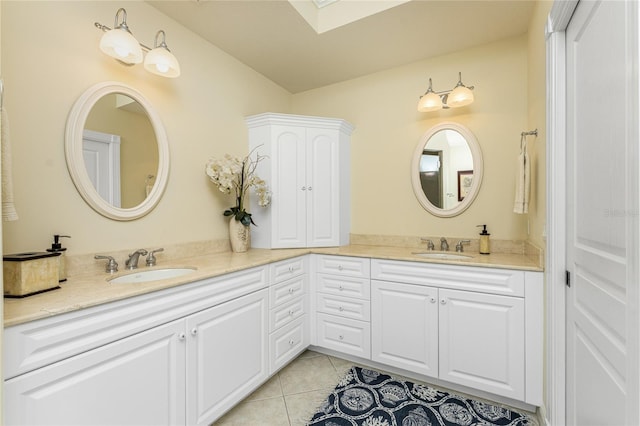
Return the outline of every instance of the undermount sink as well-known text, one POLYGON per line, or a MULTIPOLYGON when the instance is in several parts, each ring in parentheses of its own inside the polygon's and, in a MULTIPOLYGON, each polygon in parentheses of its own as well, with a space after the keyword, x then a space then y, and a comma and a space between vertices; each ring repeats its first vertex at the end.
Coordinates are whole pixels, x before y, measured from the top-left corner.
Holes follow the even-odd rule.
POLYGON ((196 271, 196 268, 184 267, 186 268, 169 268, 139 271, 107 280, 109 283, 116 284, 122 284, 139 283, 151 281, 161 280, 178 277, 192 273, 196 271))
POLYGON ((467 260, 472 258, 472 256, 465 255, 461 254, 450 253, 440 252, 413 252, 412 254, 419 257, 435 259, 446 260, 467 260))

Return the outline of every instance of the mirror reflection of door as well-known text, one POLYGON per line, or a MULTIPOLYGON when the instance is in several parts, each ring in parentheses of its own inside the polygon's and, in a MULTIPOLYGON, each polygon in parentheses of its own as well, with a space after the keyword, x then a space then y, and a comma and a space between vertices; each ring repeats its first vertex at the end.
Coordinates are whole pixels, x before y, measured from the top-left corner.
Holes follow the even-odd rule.
MULTIPOLYGON (((111 93, 102 97, 93 105, 84 125, 84 129, 102 133, 119 135, 121 140, 119 177, 120 187, 120 204, 117 205, 103 195, 100 188, 94 185, 100 196, 115 207, 132 208, 141 204, 146 198, 149 192, 148 186, 154 182, 149 178, 158 175, 158 166, 159 152, 154 130, 146 111, 139 102, 126 95, 119 93, 111 93)), ((90 166, 85 155, 85 165, 88 171, 90 166)))
POLYGON ((420 180, 423 191, 430 202, 437 208, 443 208, 443 203, 442 196, 443 192, 442 183, 442 151, 424 150, 420 162, 420 180))
POLYGON ((86 169, 90 180, 100 196, 114 207, 121 207, 120 170, 120 136, 87 130, 83 130, 83 156, 86 169))

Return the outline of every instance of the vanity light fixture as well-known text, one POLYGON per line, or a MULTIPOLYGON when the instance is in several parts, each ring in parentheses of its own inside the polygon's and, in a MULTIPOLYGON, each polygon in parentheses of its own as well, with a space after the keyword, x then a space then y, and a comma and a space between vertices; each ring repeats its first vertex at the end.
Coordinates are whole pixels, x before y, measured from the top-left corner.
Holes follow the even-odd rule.
POLYGON ((93 23, 96 27, 104 32, 100 42, 100 49, 105 53, 126 65, 133 65, 143 62, 143 52, 147 53, 144 59, 144 66, 147 71, 166 77, 174 78, 180 76, 180 67, 178 62, 174 55, 170 52, 166 44, 164 31, 160 30, 156 33, 154 45, 152 49, 139 42, 132 34, 126 22, 127 14, 125 8, 120 8, 116 13, 114 23, 114 28, 112 29, 97 22, 93 23))
POLYGON ((417 108, 419 112, 427 112, 436 111, 442 109, 455 108, 465 106, 471 104, 474 100, 473 90, 475 86, 465 86, 461 80, 461 71, 459 74, 459 80, 457 84, 453 89, 439 92, 434 92, 432 88, 432 81, 429 77, 429 86, 426 93, 421 96, 417 108))

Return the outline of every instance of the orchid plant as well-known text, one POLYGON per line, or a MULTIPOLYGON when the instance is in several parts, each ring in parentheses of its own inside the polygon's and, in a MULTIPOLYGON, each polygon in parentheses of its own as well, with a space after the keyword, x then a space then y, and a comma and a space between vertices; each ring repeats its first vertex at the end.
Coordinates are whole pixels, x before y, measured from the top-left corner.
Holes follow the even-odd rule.
POLYGON ((206 163, 205 172, 209 178, 218 188, 222 192, 226 194, 233 194, 235 197, 235 205, 224 211, 224 216, 234 216, 236 220, 247 226, 252 224, 256 225, 251 217, 251 213, 247 212, 245 208, 245 202, 246 196, 250 189, 254 188, 256 196, 258 197, 258 205, 264 207, 270 204, 270 193, 267 185, 265 181, 256 175, 256 170, 258 163, 266 157, 256 153, 255 159, 250 158, 255 150, 255 148, 245 157, 241 159, 227 154, 222 159, 211 159, 206 163))

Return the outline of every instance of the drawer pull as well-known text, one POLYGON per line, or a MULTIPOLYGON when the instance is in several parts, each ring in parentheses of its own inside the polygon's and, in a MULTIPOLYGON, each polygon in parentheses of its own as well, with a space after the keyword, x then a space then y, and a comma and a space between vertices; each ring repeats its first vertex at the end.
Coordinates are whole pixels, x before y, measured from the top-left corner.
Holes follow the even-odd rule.
POLYGON ((293 316, 294 315, 294 311, 293 310, 289 310, 288 314, 290 315, 288 316, 293 316))
POLYGON ((343 312, 344 308, 341 306, 337 309, 341 312, 343 312))
POLYGON ((339 335, 339 340, 343 340, 344 338, 344 336, 343 335, 339 335))
POLYGON ((293 294, 294 292, 294 288, 289 288, 288 291, 289 294, 293 294))
POLYGON ((290 273, 293 273, 294 269, 293 266, 289 266, 289 269, 288 269, 290 273))
POLYGON ((290 346, 294 346, 295 344, 295 342, 292 338, 290 341, 289 339, 289 344, 290 346))
POLYGON ((338 265, 338 268, 336 268, 340 271, 342 271, 343 270, 343 266, 342 265, 338 265))
POLYGON ((344 289, 344 288, 341 284, 339 287, 339 291, 343 291, 344 289))
POLYGON ((442 298, 440 303, 443 305, 447 304, 446 303, 446 299, 442 298))

